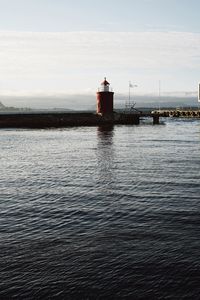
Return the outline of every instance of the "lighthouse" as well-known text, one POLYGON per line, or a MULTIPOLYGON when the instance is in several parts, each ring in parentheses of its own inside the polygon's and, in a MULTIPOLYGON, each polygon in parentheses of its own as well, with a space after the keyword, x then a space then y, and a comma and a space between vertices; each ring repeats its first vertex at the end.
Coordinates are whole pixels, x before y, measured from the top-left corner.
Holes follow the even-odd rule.
POLYGON ((114 93, 110 88, 110 83, 106 80, 106 76, 101 84, 101 86, 98 90, 97 95, 97 114, 104 115, 112 115, 113 113, 113 97, 114 93))

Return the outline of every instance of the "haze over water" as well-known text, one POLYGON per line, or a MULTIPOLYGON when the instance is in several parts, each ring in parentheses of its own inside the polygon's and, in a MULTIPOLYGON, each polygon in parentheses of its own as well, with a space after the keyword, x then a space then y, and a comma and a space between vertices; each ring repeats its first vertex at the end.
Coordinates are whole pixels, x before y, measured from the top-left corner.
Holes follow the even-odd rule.
POLYGON ((1 272, 0 289, 0 299, 143 299, 199 299, 200 261, 199 247, 200 205, 200 120, 171 120, 167 119, 164 125, 156 126, 145 124, 138 126, 116 126, 112 128, 87 127, 41 130, 0 130, 1 155, 0 202, 0 268, 1 272))

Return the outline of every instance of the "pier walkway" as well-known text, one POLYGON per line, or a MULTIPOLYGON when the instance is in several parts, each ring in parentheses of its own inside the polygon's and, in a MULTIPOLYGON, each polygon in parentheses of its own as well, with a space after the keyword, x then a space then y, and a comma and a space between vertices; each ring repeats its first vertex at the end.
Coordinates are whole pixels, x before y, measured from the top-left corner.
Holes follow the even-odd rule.
POLYGON ((200 118, 200 110, 198 109, 172 109, 166 110, 168 109, 162 110, 164 109, 160 110, 153 111, 153 113, 158 114, 159 114, 160 117, 172 117, 179 118, 177 117, 188 118, 200 118))

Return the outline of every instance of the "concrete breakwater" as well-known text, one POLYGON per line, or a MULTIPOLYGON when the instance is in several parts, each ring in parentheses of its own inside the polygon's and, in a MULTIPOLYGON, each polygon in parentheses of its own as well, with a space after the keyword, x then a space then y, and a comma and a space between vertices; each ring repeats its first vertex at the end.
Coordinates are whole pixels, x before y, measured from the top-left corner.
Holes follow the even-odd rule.
POLYGON ((67 113, 65 112, 44 112, 38 113, 0 113, 0 128, 43 128, 56 127, 79 126, 94 126, 103 125, 126 124, 139 125, 141 117, 152 117, 154 125, 159 123, 159 114, 155 114, 129 113, 115 113, 108 115, 102 115, 90 112, 67 113))

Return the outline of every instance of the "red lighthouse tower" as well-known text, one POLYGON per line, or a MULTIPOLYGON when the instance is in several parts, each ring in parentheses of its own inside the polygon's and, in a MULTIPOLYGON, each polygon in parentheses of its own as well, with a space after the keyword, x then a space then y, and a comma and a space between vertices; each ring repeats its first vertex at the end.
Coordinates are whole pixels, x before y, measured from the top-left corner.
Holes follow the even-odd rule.
POLYGON ((101 86, 98 90, 97 95, 97 113, 103 115, 111 115, 113 112, 113 98, 114 92, 111 90, 110 92, 110 85, 108 81, 107 81, 105 77, 104 80, 101 84, 101 86))

